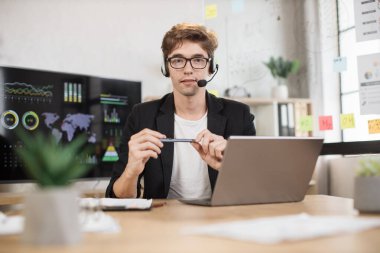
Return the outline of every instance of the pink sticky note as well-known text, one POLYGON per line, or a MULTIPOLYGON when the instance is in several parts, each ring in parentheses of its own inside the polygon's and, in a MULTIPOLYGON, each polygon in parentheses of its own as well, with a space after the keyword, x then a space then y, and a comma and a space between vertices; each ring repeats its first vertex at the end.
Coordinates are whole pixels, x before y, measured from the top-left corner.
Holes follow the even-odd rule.
POLYGON ((332 130, 333 128, 333 120, 332 116, 319 116, 319 129, 322 131, 328 130, 332 130))

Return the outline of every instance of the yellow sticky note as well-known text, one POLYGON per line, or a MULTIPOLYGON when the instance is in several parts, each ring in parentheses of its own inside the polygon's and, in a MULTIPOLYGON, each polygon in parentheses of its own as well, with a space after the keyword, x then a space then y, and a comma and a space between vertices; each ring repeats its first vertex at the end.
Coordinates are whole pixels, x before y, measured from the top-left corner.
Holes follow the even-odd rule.
POLYGON ((311 115, 306 115, 308 116, 303 116, 300 118, 299 125, 300 130, 303 131, 307 132, 308 131, 312 131, 313 129, 313 119, 311 115))
POLYGON ((209 4, 211 5, 206 5, 205 8, 205 18, 208 19, 212 19, 217 17, 217 5, 215 4, 209 4))
POLYGON ((376 119, 372 120, 369 120, 368 123, 368 128, 369 134, 373 134, 380 133, 380 119, 376 119))
POLYGON ((219 93, 218 90, 212 89, 211 89, 207 91, 210 92, 208 93, 215 95, 213 96, 219 97, 219 93))
POLYGON ((355 128, 355 121, 354 114, 352 113, 350 114, 341 114, 340 117, 340 123, 341 129, 355 128))

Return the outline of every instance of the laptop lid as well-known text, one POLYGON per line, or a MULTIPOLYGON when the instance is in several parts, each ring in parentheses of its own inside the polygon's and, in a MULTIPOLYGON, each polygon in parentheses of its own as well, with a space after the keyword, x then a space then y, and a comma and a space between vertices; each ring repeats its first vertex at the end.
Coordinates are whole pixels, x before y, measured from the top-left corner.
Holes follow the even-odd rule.
POLYGON ((245 136, 231 136, 228 140, 223 162, 222 166, 220 169, 211 201, 212 206, 266 203, 289 202, 299 201, 303 200, 309 185, 323 142, 323 138, 309 137, 304 138, 298 137, 267 137, 245 136))

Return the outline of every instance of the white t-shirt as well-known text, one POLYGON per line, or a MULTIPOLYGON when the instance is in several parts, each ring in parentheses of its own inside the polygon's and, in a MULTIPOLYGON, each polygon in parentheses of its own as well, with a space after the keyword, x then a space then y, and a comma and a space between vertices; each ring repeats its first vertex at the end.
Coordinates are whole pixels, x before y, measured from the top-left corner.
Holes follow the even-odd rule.
MULTIPOLYGON (((168 198, 211 198, 211 189, 207 164, 201 158, 198 152, 188 143, 178 142, 180 143, 174 143, 174 153, 173 166, 169 192, 168 194, 168 198)), ((184 119, 175 114, 174 138, 187 138, 191 139, 196 137, 199 132, 207 128, 207 113, 199 120, 193 121, 184 119)))

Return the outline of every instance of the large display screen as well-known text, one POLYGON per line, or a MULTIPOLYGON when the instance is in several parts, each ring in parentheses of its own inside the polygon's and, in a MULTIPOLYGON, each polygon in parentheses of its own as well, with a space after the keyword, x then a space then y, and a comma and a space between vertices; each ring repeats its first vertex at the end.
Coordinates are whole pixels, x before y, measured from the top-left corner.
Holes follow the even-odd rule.
POLYGON ((120 141, 124 124, 127 117, 134 105, 141 102, 141 82, 109 79, 89 76, 15 68, 5 67, 0 67, 0 182, 6 182, 30 180, 25 172, 22 164, 15 151, 18 148, 22 148, 23 144, 16 134, 17 129, 31 135, 40 132, 53 136, 58 142, 65 143, 71 142, 76 137, 83 134, 87 136, 87 145, 91 145, 93 152, 87 155, 85 162, 91 165, 92 169, 85 177, 107 177, 111 175, 113 163, 119 159, 117 151, 120 141))

